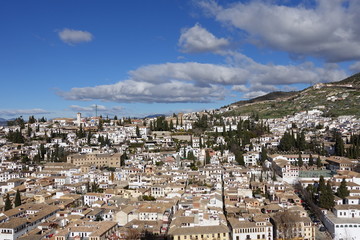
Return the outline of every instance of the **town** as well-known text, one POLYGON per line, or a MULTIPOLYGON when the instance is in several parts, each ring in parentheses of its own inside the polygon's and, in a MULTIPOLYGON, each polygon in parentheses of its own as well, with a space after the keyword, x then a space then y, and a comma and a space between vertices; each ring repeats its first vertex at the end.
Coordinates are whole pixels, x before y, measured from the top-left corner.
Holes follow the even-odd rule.
POLYGON ((0 157, 1 161, 0 186, 0 240, 19 239, 53 239, 57 240, 78 239, 98 240, 103 239, 162 239, 185 240, 195 239, 244 240, 259 239, 264 240, 297 239, 309 240, 322 239, 357 239, 360 228, 360 166, 358 162, 360 155, 360 119, 353 116, 324 117, 321 110, 315 109, 276 119, 262 119, 255 113, 245 116, 225 116, 229 109, 225 107, 216 110, 177 114, 140 119, 113 116, 82 117, 81 112, 74 118, 35 119, 34 115, 25 120, 21 117, 8 121, 7 126, 0 127, 0 157))

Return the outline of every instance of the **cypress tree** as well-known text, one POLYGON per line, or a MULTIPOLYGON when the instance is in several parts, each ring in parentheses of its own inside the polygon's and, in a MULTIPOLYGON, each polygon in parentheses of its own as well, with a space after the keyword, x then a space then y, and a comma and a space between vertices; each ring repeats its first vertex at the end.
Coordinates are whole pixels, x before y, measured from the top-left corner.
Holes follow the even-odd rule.
POLYGON ((311 166, 315 165, 314 164, 314 161, 311 153, 309 156, 309 161, 308 165, 311 166))
POLYGON ((265 162, 264 161, 268 159, 266 158, 268 158, 266 149, 263 147, 262 146, 261 157, 261 162, 265 162))
POLYGON ((325 186, 325 181, 323 176, 320 176, 319 181, 318 192, 324 192, 325 190, 326 184, 325 186))
POLYGON ((320 168, 322 165, 321 160, 319 155, 316 162, 317 167, 320 168))
POLYGON ((302 157, 300 152, 299 155, 298 166, 301 167, 303 166, 303 162, 302 157))
POLYGON ((6 197, 4 210, 6 211, 12 209, 12 202, 11 202, 9 194, 7 193, 6 197))
POLYGON ((210 164, 210 158, 211 160, 210 156, 209 151, 206 151, 205 164, 210 164))
POLYGON ((136 127, 136 135, 138 138, 142 135, 140 135, 140 131, 138 125, 136 127))
POLYGON ((331 181, 328 181, 323 191, 321 191, 319 199, 319 206, 322 208, 330 209, 334 207, 335 203, 334 202, 334 194, 331 187, 330 182, 331 181))
POLYGON ((17 190, 15 198, 15 201, 14 204, 16 208, 18 206, 21 205, 21 196, 19 190, 17 190))
POLYGON ((241 151, 237 151, 235 154, 235 159, 238 164, 244 166, 245 164, 243 155, 241 151))
POLYGON ((171 119, 170 122, 170 130, 174 129, 173 121, 171 119))
POLYGON ((278 180, 277 179, 275 171, 273 171, 272 180, 274 181, 278 180))
POLYGON ((335 155, 340 156, 344 156, 344 151, 345 147, 344 146, 344 142, 342 138, 340 133, 335 133, 335 147, 334 145, 335 151, 335 155))
POLYGON ((349 190, 347 189, 347 185, 345 179, 343 179, 338 189, 337 190, 336 195, 341 198, 343 199, 347 197, 348 195, 349 197, 349 190))

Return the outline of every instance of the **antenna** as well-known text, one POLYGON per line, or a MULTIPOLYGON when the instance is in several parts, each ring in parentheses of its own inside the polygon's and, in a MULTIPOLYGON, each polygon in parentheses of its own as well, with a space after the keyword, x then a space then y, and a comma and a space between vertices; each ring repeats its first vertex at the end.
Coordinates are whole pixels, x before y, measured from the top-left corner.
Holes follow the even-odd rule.
POLYGON ((97 103, 95 106, 95 110, 96 116, 97 118, 97 103))

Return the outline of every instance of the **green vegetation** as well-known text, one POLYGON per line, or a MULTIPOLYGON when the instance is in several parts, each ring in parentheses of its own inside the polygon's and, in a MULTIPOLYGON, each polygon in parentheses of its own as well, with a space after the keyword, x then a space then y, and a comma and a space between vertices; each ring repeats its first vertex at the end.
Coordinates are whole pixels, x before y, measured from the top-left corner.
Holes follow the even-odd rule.
POLYGON ((17 190, 14 203, 15 207, 22 205, 21 204, 21 196, 19 190, 17 190))
POLYGON ((347 197, 347 195, 348 197, 350 193, 348 189, 347 188, 347 187, 345 179, 343 179, 338 189, 337 190, 336 195, 341 198, 343 199, 347 197))
POLYGON ((260 117, 265 119, 270 118, 278 118, 293 114, 297 112, 311 110, 316 108, 324 112, 324 116, 331 117, 337 117, 343 115, 353 115, 360 117, 360 95, 359 87, 360 85, 360 73, 349 78, 342 81, 317 88, 311 87, 299 92, 287 92, 289 93, 277 92, 271 93, 257 98, 245 101, 237 102, 231 105, 230 106, 234 109, 223 114, 226 116, 243 115, 249 115, 256 110, 259 113, 260 117), (345 84, 352 84, 353 88, 342 86, 345 84))
POLYGON ((4 210, 6 211, 12 209, 12 202, 11 202, 9 194, 7 193, 6 197, 5 202, 4 210))
POLYGON ((142 198, 143 201, 155 201, 156 199, 156 198, 150 195, 151 196, 143 195, 142 198))

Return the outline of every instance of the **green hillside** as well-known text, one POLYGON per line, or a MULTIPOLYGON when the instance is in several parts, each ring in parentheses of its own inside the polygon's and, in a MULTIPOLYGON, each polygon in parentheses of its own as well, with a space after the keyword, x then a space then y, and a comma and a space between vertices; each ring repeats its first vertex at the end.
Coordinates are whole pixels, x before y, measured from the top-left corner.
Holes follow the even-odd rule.
POLYGON ((233 109, 223 114, 230 116, 233 115, 244 115, 256 112, 263 118, 277 118, 293 114, 297 112, 309 110, 316 108, 324 112, 324 116, 336 117, 342 115, 355 115, 360 118, 360 74, 356 74, 339 82, 335 82, 330 84, 318 84, 314 86, 298 92, 290 92, 287 94, 272 93, 255 99, 237 102, 229 106, 233 109), (353 86, 349 86, 350 83, 353 86))

